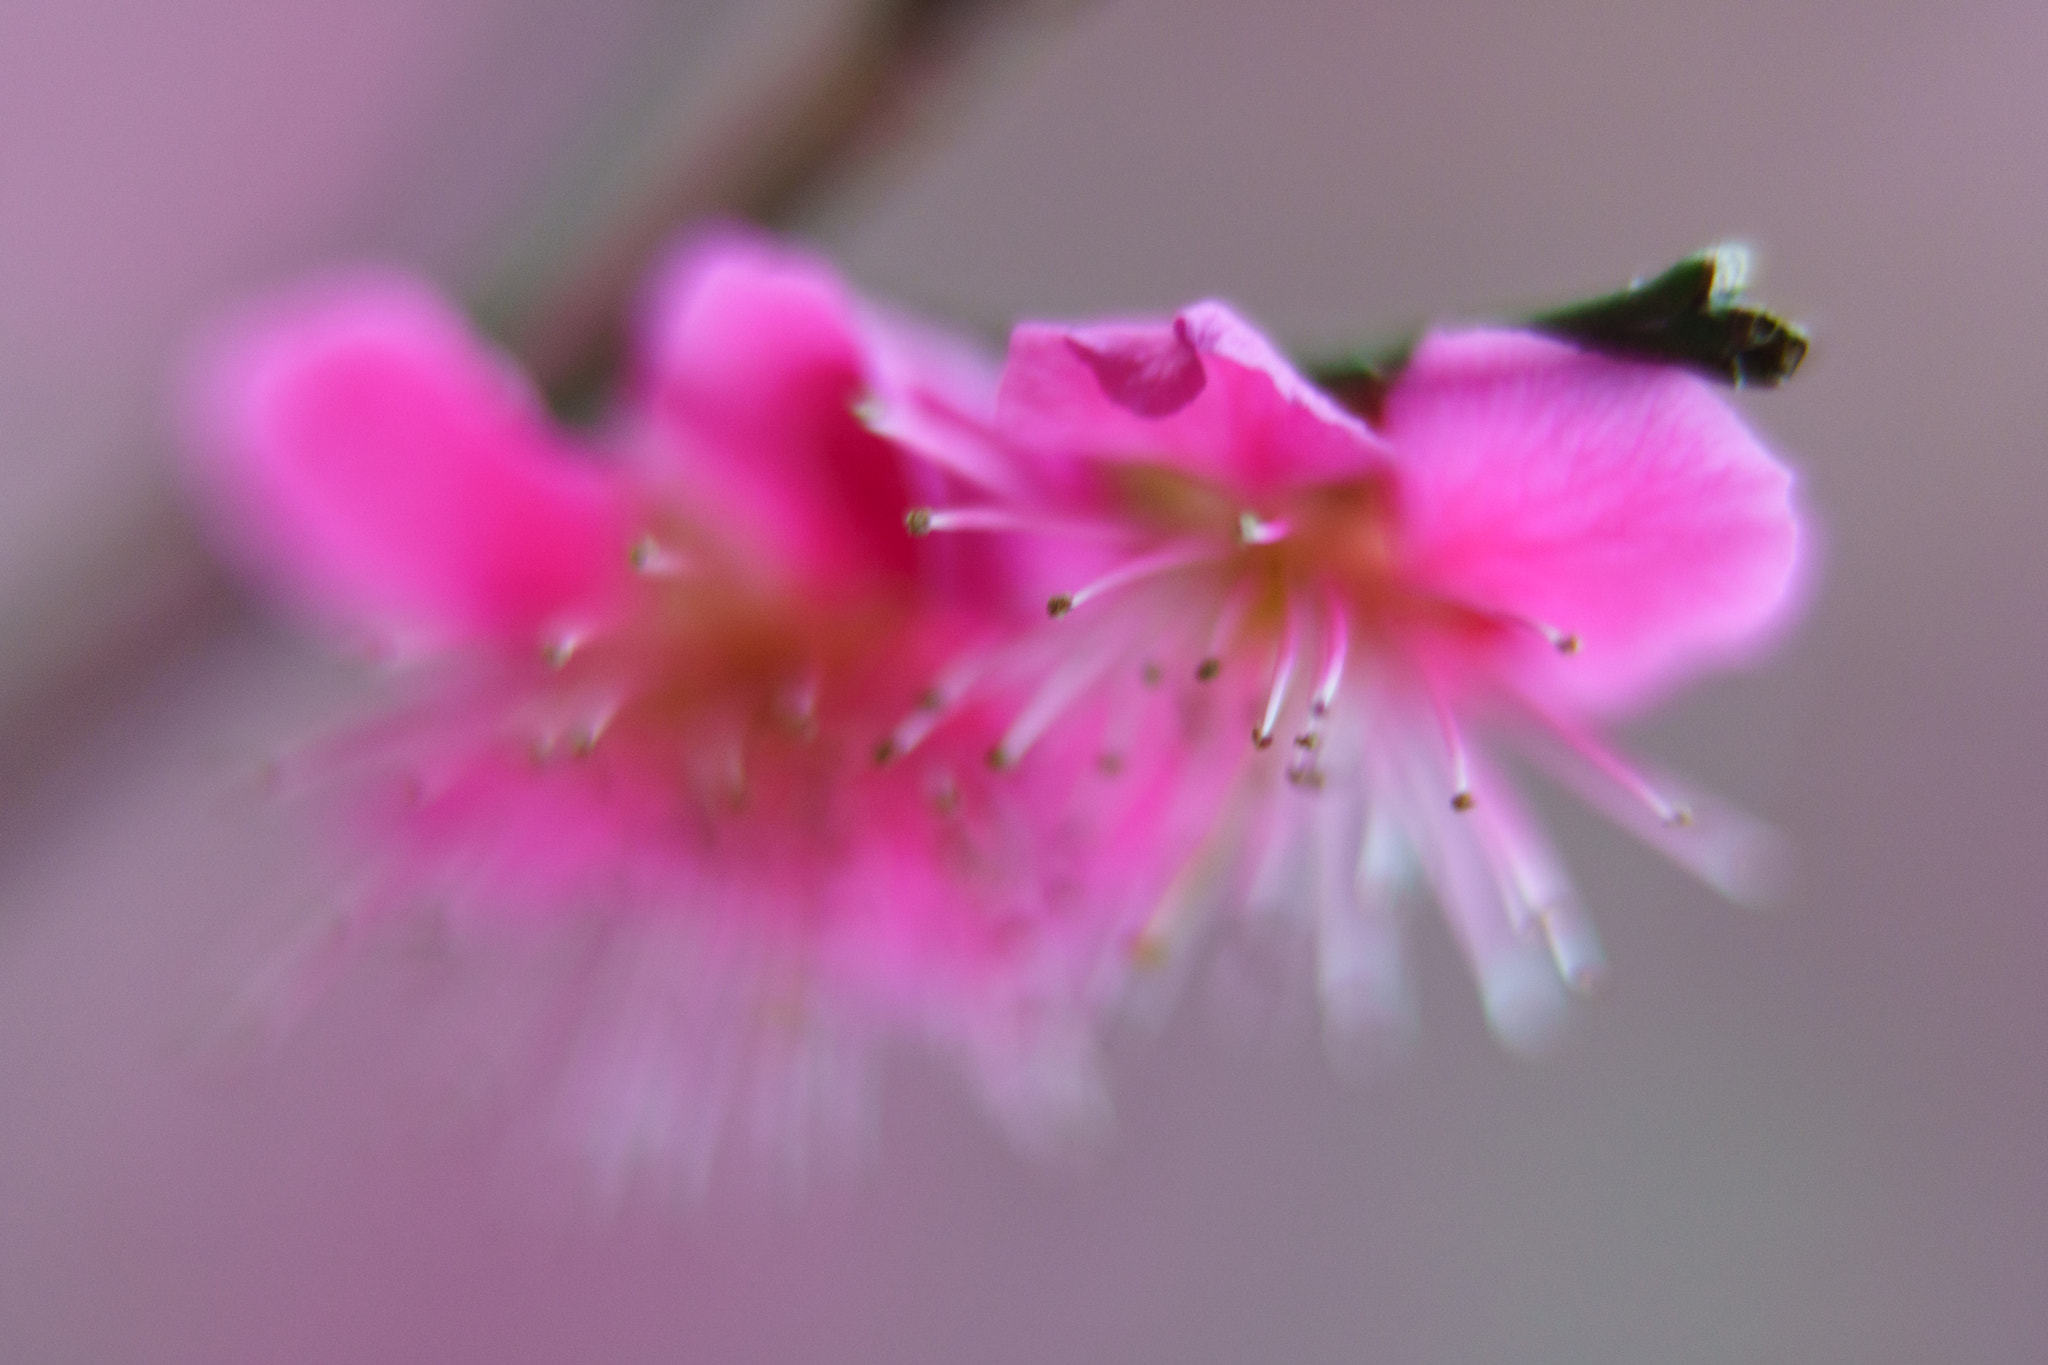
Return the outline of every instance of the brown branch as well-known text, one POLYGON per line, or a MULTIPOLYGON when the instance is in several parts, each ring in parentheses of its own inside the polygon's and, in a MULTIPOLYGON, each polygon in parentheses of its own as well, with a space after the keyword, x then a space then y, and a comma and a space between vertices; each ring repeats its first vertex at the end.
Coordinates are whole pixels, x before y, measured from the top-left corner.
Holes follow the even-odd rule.
POLYGON ((780 52, 775 70, 703 127, 680 128, 645 158, 658 165, 621 188, 618 203, 591 207, 585 217, 598 220, 563 261, 544 271, 539 289, 487 291, 477 310, 556 396, 573 399, 599 388, 618 362, 621 321, 652 254, 684 223, 725 216, 777 227, 793 226, 878 157, 901 143, 934 108, 964 59, 1004 32, 1018 32, 1025 20, 1072 7, 1072 0, 865 0, 839 8, 817 34, 780 52))

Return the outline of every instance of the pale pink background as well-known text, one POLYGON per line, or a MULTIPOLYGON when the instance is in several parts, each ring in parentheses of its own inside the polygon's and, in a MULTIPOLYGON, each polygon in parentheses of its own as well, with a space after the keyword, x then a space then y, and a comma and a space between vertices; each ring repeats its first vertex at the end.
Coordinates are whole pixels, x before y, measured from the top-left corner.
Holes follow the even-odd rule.
MULTIPOLYGON (((792 1208, 715 1206, 688 1218, 568 1223, 520 1203, 405 1067, 414 997, 357 995, 253 1074, 195 1059, 247 892, 276 850, 234 779, 344 686, 341 674, 253 626, 170 668, 3 824, 0 901, 0 1361, 43 1362, 1043 1361, 2018 1362, 2048 1339, 2048 537, 2048 251, 2048 9, 2036 4, 1694 4, 1105 0, 1028 64, 996 65, 943 144, 917 150, 825 217, 820 233, 869 286, 983 316, 1161 306, 1222 292, 1297 342, 1600 286, 1730 232, 1764 247, 1764 296, 1811 319, 1820 345, 1796 386, 1748 406, 1802 469, 1829 544, 1812 622, 1774 668, 1705 687, 1640 731, 1641 744, 1778 822, 1798 850, 1797 893, 1769 916, 1731 909, 1589 818, 1560 817, 1616 968, 1561 1056, 1530 1064, 1492 1046, 1442 936, 1424 936, 1424 1043, 1373 1085, 1339 1084, 1307 1042, 1220 1048, 1195 1009, 1123 1065, 1123 1131, 1097 1160, 1051 1173, 1022 1164, 931 1075, 904 1070, 870 1178, 792 1208)), ((17 0, 0 14, 0 611, 32 650, 34 589, 155 486, 164 452, 162 392, 176 337, 208 306, 330 256, 392 252, 466 280, 668 72, 716 69, 738 5, 640 0, 17 0)))

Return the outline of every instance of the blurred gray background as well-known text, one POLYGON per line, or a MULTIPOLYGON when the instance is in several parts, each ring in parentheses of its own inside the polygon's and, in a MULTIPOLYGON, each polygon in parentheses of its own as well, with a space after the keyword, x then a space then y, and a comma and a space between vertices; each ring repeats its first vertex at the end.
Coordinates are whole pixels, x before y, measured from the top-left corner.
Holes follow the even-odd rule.
POLYGON ((209 309, 335 257, 394 256, 477 288, 575 223, 658 124, 672 140, 748 113, 848 5, 821 0, 20 0, 0 8, 0 1071, 0 1360, 25 1362, 801 1361, 2020 1362, 2048 1342, 2048 576, 2043 313, 2048 313, 2048 8, 2036 3, 1477 4, 1459 0, 1108 0, 969 56, 914 140, 807 207, 804 223, 869 288, 979 318, 1161 307, 1221 293, 1299 345, 1597 290, 1731 234, 1762 248, 1762 298, 1812 323, 1817 352, 1793 387, 1744 404, 1803 473, 1827 546, 1810 623, 1767 670, 1708 683, 1635 732, 1635 744, 1778 823, 1798 852, 1797 891, 1776 913, 1741 912, 1562 802, 1557 823, 1608 942, 1614 976, 1558 1056, 1529 1063, 1494 1047, 1446 940, 1421 938, 1422 1042, 1367 1085, 1340 1081, 1312 1043, 1220 1047, 1194 1008, 1121 1066, 1122 1131, 1099 1157, 1049 1172, 1014 1157, 937 1075, 898 1069, 875 1169, 791 1208, 718 1202, 690 1217, 560 1221, 525 1206, 409 1086, 410 995, 343 1000, 267 1066, 221 1069, 197 1041, 273 843, 247 776, 351 684, 218 588, 169 497, 167 398, 180 337, 209 309))

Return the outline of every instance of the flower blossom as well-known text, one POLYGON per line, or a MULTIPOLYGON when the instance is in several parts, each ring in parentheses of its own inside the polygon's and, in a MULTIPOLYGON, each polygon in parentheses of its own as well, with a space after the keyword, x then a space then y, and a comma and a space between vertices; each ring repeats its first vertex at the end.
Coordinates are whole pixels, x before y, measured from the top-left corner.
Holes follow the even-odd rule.
POLYGON ((434 906, 471 939, 580 925, 598 945, 565 1023, 551 1023, 552 1084, 580 1141, 621 1178, 651 1164, 697 1182, 731 1134, 802 1157, 813 1130, 860 1125, 874 1043, 907 1036, 961 1062, 985 1102, 1029 1140, 1092 1116, 1091 1022, 1135 932, 1200 825, 1199 795, 1157 724, 1138 735, 1162 761, 1101 784, 1092 737, 1053 735, 1025 773, 994 774, 981 760, 1029 708, 974 666, 980 644, 1035 610, 997 545, 906 538, 904 508, 959 496, 962 484, 865 427, 853 407, 883 375, 973 412, 993 409, 994 369, 939 336, 866 307, 811 257, 728 232, 688 246, 659 273, 638 324, 639 359, 624 402, 599 430, 575 435, 552 426, 525 381, 424 285, 376 273, 334 280, 253 316, 216 346, 201 387, 198 487, 228 546, 288 604, 424 680, 406 706, 332 746, 327 761, 384 870, 353 921, 434 906))
MULTIPOLYGON (((1481 739, 1496 733, 1516 737, 1677 858, 1733 890, 1752 827, 1640 772, 1600 738, 1599 727, 1696 674, 1754 654, 1790 615, 1802 537, 1789 474, 1705 382, 1680 370, 1600 355, 1529 332, 1488 329, 1432 333, 1415 348, 1370 420, 1332 401, 1227 306, 1203 302, 1167 320, 1017 328, 992 415, 911 383, 880 392, 869 418, 967 491, 908 515, 914 537, 1017 541, 1055 621, 1033 627, 1050 695, 1073 700, 1136 660, 1223 715, 1242 775, 1218 834, 1238 902, 1309 926, 1327 1023, 1336 1028, 1395 1022, 1406 1012, 1396 909, 1406 884, 1426 880, 1475 973, 1492 1028, 1511 1044, 1539 1044, 1555 1027, 1565 992, 1598 976, 1602 953, 1551 846, 1481 739)), ((1184 934, 1176 901, 1140 933, 1140 956, 1164 955, 1184 934)))

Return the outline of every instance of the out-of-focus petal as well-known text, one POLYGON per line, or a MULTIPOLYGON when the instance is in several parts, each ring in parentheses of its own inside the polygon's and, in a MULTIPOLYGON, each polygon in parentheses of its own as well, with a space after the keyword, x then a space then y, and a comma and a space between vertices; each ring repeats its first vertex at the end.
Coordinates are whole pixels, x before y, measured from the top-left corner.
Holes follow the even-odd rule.
POLYGON ((1006 433, 1023 447, 1080 458, 1158 462, 1213 481, 1246 500, 1320 481, 1354 476, 1377 465, 1385 449, 1369 429, 1304 380, 1264 337, 1225 305, 1212 302, 1192 306, 1170 320, 1085 325, 1023 324, 1014 333, 998 406, 1006 433))
POLYGON ((290 598, 332 624, 405 648, 533 638, 539 631, 578 625, 563 615, 600 610, 626 563, 626 515, 609 476, 554 436, 528 387, 428 288, 399 276, 367 273, 328 280, 227 329, 206 353, 196 386, 195 456, 202 497, 233 545, 290 598))
POLYGON ((1032 470, 1020 468, 997 426, 997 399, 1000 373, 996 363, 962 340, 912 318, 870 307, 865 317, 870 397, 863 414, 871 429, 903 445, 918 461, 953 478, 970 494, 1027 498, 1032 470))
POLYGON ((1382 429, 1397 452, 1405 571, 1416 585, 1472 605, 1521 616, 1578 636, 1582 652, 1569 659, 1531 650, 1527 686, 1546 697, 1597 707, 1627 705, 1703 665, 1734 659, 1759 646, 1787 613, 1801 553, 1791 474, 1754 437, 1724 400, 1689 374, 1601 357, 1527 333, 1488 330, 1435 335, 1424 341, 1388 397, 1382 429))
POLYGON ((733 230, 694 239, 658 273, 642 318, 643 372, 656 418, 671 437, 684 494, 736 548, 770 572, 817 586, 911 574, 915 549, 901 529, 903 513, 913 500, 896 447, 864 426, 854 410, 867 388, 858 307, 830 266, 806 254, 733 230))

